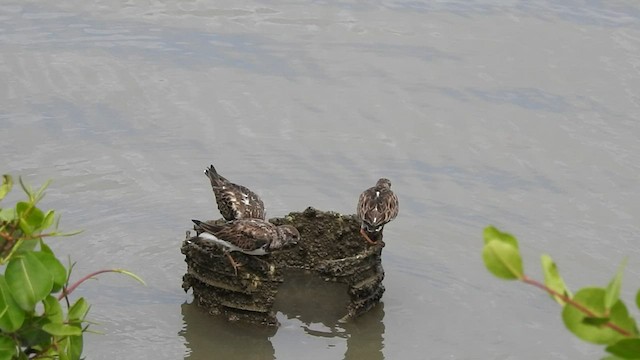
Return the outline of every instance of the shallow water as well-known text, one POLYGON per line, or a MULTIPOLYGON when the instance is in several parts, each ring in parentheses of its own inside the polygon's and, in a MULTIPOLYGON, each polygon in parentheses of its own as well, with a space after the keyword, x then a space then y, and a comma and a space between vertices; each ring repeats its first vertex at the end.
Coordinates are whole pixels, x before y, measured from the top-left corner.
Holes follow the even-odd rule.
POLYGON ((625 254, 629 257, 623 296, 632 303, 640 261, 638 246, 640 135, 640 6, 631 1, 591 2, 556 1, 524 2, 463 1, 437 2, 386 1, 354 2, 201 2, 94 3, 62 0, 53 5, 26 1, 0 3, 0 114, 2 171, 22 176, 33 186, 54 179, 43 206, 61 212, 63 229, 86 229, 81 235, 51 241, 59 255, 77 260, 76 275, 104 267, 124 267, 144 277, 149 287, 142 287, 126 278, 107 275, 77 290, 92 303, 91 318, 105 335, 87 335, 85 353, 90 359, 211 359, 556 359, 599 358, 603 350, 576 340, 562 325, 558 307, 545 295, 525 285, 499 281, 485 270, 480 257, 482 227, 492 223, 519 236, 528 274, 540 278, 538 255, 550 252, 572 290, 591 284, 605 285, 625 254), (358 195, 382 176, 390 178, 401 203, 400 216, 385 229, 385 293, 380 306, 366 316, 346 325, 298 315, 314 312, 318 305, 300 303, 292 316, 280 311, 278 330, 248 329, 218 321, 188 303, 192 300, 180 287, 185 264, 179 248, 191 218, 219 218, 203 169, 212 162, 229 179, 247 186, 262 195, 270 217, 311 207, 353 214, 358 195))

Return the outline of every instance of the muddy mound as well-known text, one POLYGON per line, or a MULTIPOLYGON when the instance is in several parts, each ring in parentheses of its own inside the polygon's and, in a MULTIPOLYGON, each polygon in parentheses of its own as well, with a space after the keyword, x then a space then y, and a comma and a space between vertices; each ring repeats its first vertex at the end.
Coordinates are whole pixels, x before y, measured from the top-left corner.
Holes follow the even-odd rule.
POLYGON ((345 310, 344 320, 359 316, 378 303, 384 291, 382 283, 384 272, 381 262, 382 245, 372 246, 366 243, 359 234, 359 225, 354 215, 341 215, 337 213, 320 211, 310 207, 302 212, 293 212, 282 218, 268 219, 275 225, 291 224, 301 233, 301 240, 296 247, 263 256, 250 256, 237 252, 232 253, 235 260, 243 264, 236 274, 220 247, 208 241, 187 235, 181 249, 187 263, 187 272, 183 277, 183 287, 185 291, 192 287, 196 303, 213 314, 218 314, 230 319, 270 325, 278 325, 272 308, 279 286, 287 280, 286 269, 304 269, 317 274, 325 280, 347 284, 350 301, 345 310))

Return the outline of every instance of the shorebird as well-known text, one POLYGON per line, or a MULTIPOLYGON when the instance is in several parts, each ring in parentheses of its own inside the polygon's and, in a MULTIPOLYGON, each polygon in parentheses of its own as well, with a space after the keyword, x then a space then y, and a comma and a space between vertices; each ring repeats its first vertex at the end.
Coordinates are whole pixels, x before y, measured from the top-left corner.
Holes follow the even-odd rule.
POLYGON ((237 276, 237 268, 243 265, 235 261, 230 253, 236 251, 251 255, 262 256, 295 244, 300 240, 300 235, 297 229, 290 225, 284 225, 276 226, 262 219, 240 219, 221 224, 212 224, 203 222, 199 220, 192 220, 195 224, 194 228, 198 237, 204 239, 214 242, 222 247, 237 276))
POLYGON ((387 178, 382 178, 377 181, 376 185, 366 190, 360 195, 357 207, 356 215, 361 224, 360 232, 365 240, 369 243, 376 244, 382 239, 382 230, 386 224, 397 217, 399 209, 398 197, 390 190, 391 183, 387 178))
POLYGON ((230 221, 240 219, 264 219, 265 215, 264 204, 258 195, 244 186, 232 183, 218 173, 212 164, 204 172, 209 179, 214 193, 219 211, 225 220, 230 221))

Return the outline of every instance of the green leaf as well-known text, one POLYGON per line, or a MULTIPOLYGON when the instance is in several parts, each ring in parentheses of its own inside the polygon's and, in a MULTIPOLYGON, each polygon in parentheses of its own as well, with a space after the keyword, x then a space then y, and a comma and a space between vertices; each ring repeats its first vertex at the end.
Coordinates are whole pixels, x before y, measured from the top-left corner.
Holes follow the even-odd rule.
POLYGON ((42 329, 48 333, 55 336, 75 336, 82 335, 82 328, 79 326, 60 323, 47 323, 42 326, 42 329))
POLYGON ((68 322, 79 322, 83 321, 85 317, 88 312, 90 307, 84 298, 81 297, 71 306, 68 312, 68 322))
MULTIPOLYGON (((626 337, 608 326, 590 324, 584 319, 589 318, 605 318, 607 313, 603 303, 607 292, 602 288, 583 288, 574 295, 573 300, 583 306, 595 316, 586 314, 569 303, 563 308, 562 317, 566 327, 578 337, 583 340, 593 343, 610 345, 626 337)), ((609 322, 629 333, 635 335, 637 333, 635 322, 629 315, 625 305, 622 301, 618 300, 611 308, 609 315, 609 322)))
POLYGON ((52 323, 62 323, 64 318, 63 315, 63 311, 61 306, 58 300, 54 296, 48 295, 43 301, 45 312, 45 316, 48 321, 52 323))
POLYGON ((45 216, 43 212, 38 208, 34 204, 25 202, 19 202, 16 206, 16 211, 20 220, 19 224, 21 229, 25 234, 30 235, 35 231, 40 228, 44 220, 45 216))
POLYGON ((4 275, 0 275, 0 330, 9 333, 14 332, 21 327, 24 322, 25 316, 25 312, 16 304, 11 295, 10 290, 6 282, 4 275))
POLYGON ((40 239, 40 248, 43 253, 52 254, 50 255, 55 255, 53 251, 45 242, 40 239))
POLYGON ((34 347, 38 346, 42 348, 46 347, 50 345, 53 339, 51 335, 42 330, 42 326, 48 322, 46 318, 39 316, 28 319, 29 321, 28 326, 24 326, 20 331, 22 345, 28 347, 34 347))
MULTIPOLYGON (((16 359, 17 354, 18 356, 17 350, 13 350, 13 353, 10 349, 6 351, 0 349, 0 360, 12 360, 16 359)), ((23 359, 27 359, 26 357, 23 359)))
MULTIPOLYGON (((545 281, 545 285, 549 288, 569 298, 573 297, 571 293, 567 288, 565 283, 561 276, 560 276, 556 265, 549 255, 543 254, 541 257, 541 263, 544 275, 545 281)), ((553 299, 561 305, 565 306, 565 302, 559 296, 551 295, 552 299, 553 299)))
POLYGON ((20 229, 27 235, 31 235, 33 233, 34 229, 31 227, 30 226, 28 222, 25 218, 19 218, 18 222, 19 224, 20 229))
POLYGON ((636 305, 640 310, 640 288, 636 294, 636 305))
POLYGON ((61 352, 67 359, 72 360, 79 360, 82 354, 83 346, 83 336, 70 336, 65 338, 60 342, 62 346, 62 350, 61 352))
POLYGON ((507 243, 518 249, 518 243, 516 238, 512 235, 506 232, 502 232, 493 226, 489 226, 484 229, 483 234, 484 241, 485 245, 492 241, 496 240, 507 243))
POLYGON ((606 289, 605 304, 605 309, 608 311, 615 303, 619 299, 622 279, 623 272, 626 265, 627 259, 625 258, 622 262, 618 269, 617 273, 608 285, 606 289))
POLYGON ((0 185, 0 200, 2 200, 11 190, 13 185, 13 181, 11 176, 6 174, 1 177, 3 178, 2 185, 0 185))
POLYGON ((49 179, 42 185, 41 186, 35 194, 32 193, 33 198, 33 202, 36 203, 40 201, 44 196, 44 192, 48 187, 52 181, 53 180, 49 179))
MULTIPOLYGON (((39 355, 42 359, 53 360, 63 360, 60 356, 60 355, 57 349, 49 347, 49 348, 39 355)), ((46 333, 42 332, 45 334, 50 337, 50 335, 46 333)), ((57 341, 56 345, 56 347, 58 343, 57 341)))
POLYGON ((39 231, 44 230, 48 228, 54 223, 55 219, 55 213, 53 210, 49 210, 44 216, 43 220, 41 224, 38 229, 39 231))
POLYGON ((66 268, 62 264, 55 256, 51 250, 43 241, 41 244, 42 251, 37 252, 33 252, 33 253, 49 272, 51 274, 53 282, 53 287, 51 292, 55 293, 61 290, 67 281, 67 272, 66 268), (48 248, 48 251, 44 250, 48 248))
POLYGON ((16 212, 14 208, 3 208, 5 209, 0 209, 0 221, 9 222, 13 222, 16 218, 16 212))
POLYGON ((24 182, 20 176, 19 178, 19 182, 23 190, 28 196, 31 201, 33 198, 32 189, 25 183, 24 182))
POLYGON ((59 232, 55 232, 55 236, 66 237, 73 236, 81 233, 85 230, 73 230, 75 231, 61 233, 59 232))
POLYGON ((606 347, 606 351, 617 356, 621 358, 628 359, 640 359, 640 339, 636 338, 631 338, 627 339, 624 339, 617 342, 610 346, 606 347))
POLYGON ((34 192, 32 188, 23 181, 21 177, 20 176, 19 181, 19 182, 23 190, 28 196, 29 197, 29 201, 33 203, 37 203, 44 195, 44 190, 48 187, 51 182, 51 180, 47 180, 38 190, 39 191, 34 192))
POLYGON ((14 358, 14 357, 18 355, 18 347, 15 341, 11 338, 4 335, 0 335, 0 360, 4 360, 5 359, 10 360, 14 358))
POLYGON ((113 269, 109 271, 113 272, 123 274, 128 276, 132 278, 140 283, 145 286, 146 286, 146 284, 144 280, 135 274, 129 271, 122 269, 113 269))
POLYGON ((39 260, 35 254, 27 252, 10 260, 6 268, 5 275, 7 284, 16 303, 24 310, 28 312, 33 312, 36 303, 42 300, 51 292, 53 285, 53 279, 51 274, 39 260))
POLYGON ((520 279, 523 278, 523 266, 521 257, 517 248, 508 242, 498 241, 490 241, 484 245, 482 255, 485 265, 490 272, 499 278, 510 280, 520 279))
POLYGON ((15 246, 14 253, 16 254, 20 254, 28 252, 32 252, 35 248, 37 244, 37 240, 35 239, 30 239, 28 240, 20 239, 15 246))

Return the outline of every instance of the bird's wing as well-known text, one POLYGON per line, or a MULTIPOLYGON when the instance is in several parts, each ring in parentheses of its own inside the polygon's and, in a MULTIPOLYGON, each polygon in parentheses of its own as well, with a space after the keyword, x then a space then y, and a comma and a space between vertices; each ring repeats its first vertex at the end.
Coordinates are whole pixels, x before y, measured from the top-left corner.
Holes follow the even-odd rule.
POLYGON ((219 238, 227 241, 245 250, 250 251, 263 247, 274 239, 277 234, 274 226, 266 222, 253 219, 247 219, 243 220, 237 220, 223 225, 214 235, 219 238))
POLYGON ((361 194, 357 209, 357 214, 358 218, 374 227, 382 226, 394 219, 397 215, 399 206, 397 197, 391 190, 379 190, 371 187, 361 194))

